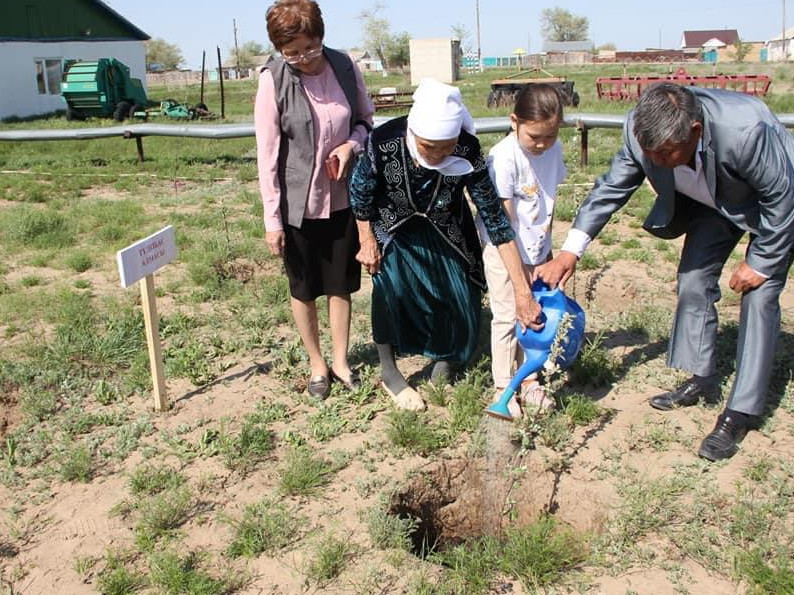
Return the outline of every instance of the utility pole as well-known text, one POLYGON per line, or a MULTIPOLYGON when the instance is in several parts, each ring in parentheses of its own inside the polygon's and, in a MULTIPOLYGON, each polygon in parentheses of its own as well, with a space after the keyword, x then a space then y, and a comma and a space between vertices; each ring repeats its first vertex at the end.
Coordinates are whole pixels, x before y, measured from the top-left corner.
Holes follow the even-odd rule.
POLYGON ((236 65, 237 79, 241 78, 240 68, 239 53, 237 38, 237 34, 236 19, 233 19, 234 39, 236 65))
POLYGON ((783 47, 783 60, 784 62, 788 61, 788 55, 786 52, 786 0, 783 0, 783 32, 780 37, 781 46, 783 47))
POLYGON ((481 51, 481 36, 480 29, 479 6, 479 0, 475 0, 476 20, 477 53, 478 67, 480 73, 484 72, 483 71, 483 67, 481 51))

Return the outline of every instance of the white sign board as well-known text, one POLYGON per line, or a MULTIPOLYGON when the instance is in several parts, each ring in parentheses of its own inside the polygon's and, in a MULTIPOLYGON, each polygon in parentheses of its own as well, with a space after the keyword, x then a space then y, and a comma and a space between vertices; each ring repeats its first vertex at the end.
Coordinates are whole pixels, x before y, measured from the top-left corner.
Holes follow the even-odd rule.
POLYGON ((177 257, 177 250, 175 242, 175 233, 172 226, 168 226, 163 229, 117 252, 117 260, 121 281, 121 286, 125 288, 151 274, 177 257))

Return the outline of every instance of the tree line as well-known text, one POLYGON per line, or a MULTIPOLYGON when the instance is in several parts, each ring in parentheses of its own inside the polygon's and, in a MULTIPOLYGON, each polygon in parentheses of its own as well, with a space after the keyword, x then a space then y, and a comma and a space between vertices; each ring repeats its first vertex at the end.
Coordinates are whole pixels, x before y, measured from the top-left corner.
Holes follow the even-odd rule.
MULTIPOLYGON (((390 22, 384 15, 385 4, 377 1, 372 8, 361 11, 357 17, 361 24, 362 49, 366 50, 376 59, 380 61, 384 69, 399 69, 408 66, 410 61, 409 46, 410 34, 405 31, 393 34, 390 22)), ((576 15, 560 7, 542 9, 541 18, 541 29, 544 40, 558 42, 587 40, 589 35, 589 22, 587 17, 576 15)), ((180 47, 158 38, 146 42, 146 58, 147 70, 178 70, 185 62, 180 47)), ((275 51, 270 44, 264 45, 256 41, 247 41, 230 50, 230 59, 226 62, 243 69, 253 68, 256 64, 255 58, 275 51)), ((474 52, 470 39, 471 34, 463 24, 459 23, 450 27, 452 37, 459 40, 462 54, 474 52)), ((750 44, 738 39, 734 45, 734 58, 741 63, 750 50, 750 44)), ((598 49, 615 49, 615 44, 610 42, 601 45, 598 49)))

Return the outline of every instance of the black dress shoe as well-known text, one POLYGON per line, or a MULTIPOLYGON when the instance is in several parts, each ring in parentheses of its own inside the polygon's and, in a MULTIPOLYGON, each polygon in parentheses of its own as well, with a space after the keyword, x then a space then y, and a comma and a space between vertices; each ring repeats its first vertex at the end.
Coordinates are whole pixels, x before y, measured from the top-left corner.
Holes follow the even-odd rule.
POLYGON ((361 386, 360 376, 359 376, 358 372, 351 370, 349 380, 344 379, 333 371, 333 369, 329 369, 330 379, 334 382, 338 382, 345 386, 348 390, 353 391, 358 390, 361 386))
POLYGON ((318 375, 310 378, 307 387, 309 394, 315 398, 324 399, 328 397, 330 393, 330 382, 328 376, 318 375))
POLYGON ((650 399, 650 405, 656 409, 666 411, 678 408, 693 406, 703 397, 706 403, 711 404, 715 404, 719 402, 720 398, 720 391, 717 385, 711 387, 705 388, 692 379, 689 379, 674 391, 668 392, 655 396, 650 399))
POLYGON ((698 455, 712 462, 732 457, 738 450, 738 446, 747 433, 748 429, 748 425, 744 420, 740 421, 736 417, 726 413, 721 413, 718 418, 715 427, 710 434, 705 437, 698 451, 698 455))

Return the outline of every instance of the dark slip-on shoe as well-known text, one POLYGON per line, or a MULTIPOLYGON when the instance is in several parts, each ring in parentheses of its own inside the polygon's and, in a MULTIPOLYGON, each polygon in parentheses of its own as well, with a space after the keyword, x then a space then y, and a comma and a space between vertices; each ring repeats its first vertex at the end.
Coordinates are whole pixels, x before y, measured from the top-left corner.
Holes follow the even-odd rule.
POLYGON ((701 396, 707 404, 715 404, 719 402, 720 398, 720 391, 717 385, 711 387, 705 388, 690 378, 675 390, 652 397, 649 402, 652 407, 659 410, 667 411, 679 408, 692 406, 698 403, 701 396))
POLYGON ((715 426, 711 433, 705 437, 698 451, 699 456, 713 462, 729 458, 733 456, 739 449, 739 444, 743 439, 747 433, 748 427, 745 421, 740 421, 729 414, 722 413, 718 418, 715 426))

